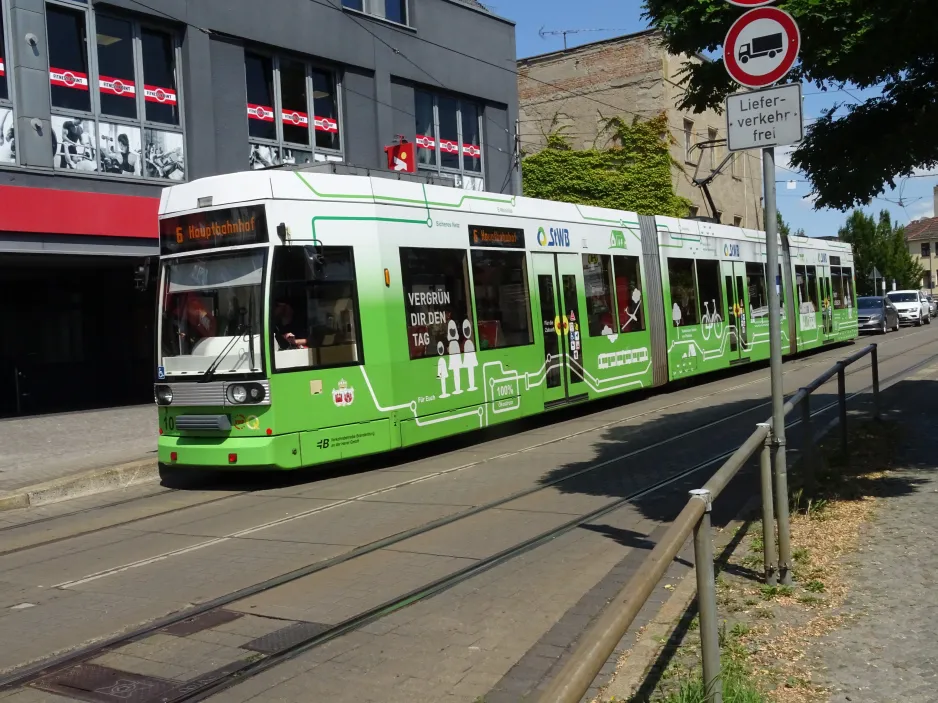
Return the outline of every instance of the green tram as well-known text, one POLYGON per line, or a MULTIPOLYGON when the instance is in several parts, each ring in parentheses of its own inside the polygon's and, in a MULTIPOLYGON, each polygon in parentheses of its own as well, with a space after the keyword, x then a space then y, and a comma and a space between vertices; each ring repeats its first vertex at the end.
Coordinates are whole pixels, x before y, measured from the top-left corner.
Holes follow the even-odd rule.
POLYGON ((390 178, 340 175, 298 170, 269 170, 212 177, 164 189, 160 209, 161 254, 156 401, 159 407, 159 462, 178 466, 290 469, 398 448, 462 433, 571 404, 645 388, 769 357, 768 284, 781 285, 783 344, 786 355, 857 337, 852 250, 844 243, 794 237, 781 242, 780 272, 766 276, 764 233, 735 227, 429 185, 390 178))

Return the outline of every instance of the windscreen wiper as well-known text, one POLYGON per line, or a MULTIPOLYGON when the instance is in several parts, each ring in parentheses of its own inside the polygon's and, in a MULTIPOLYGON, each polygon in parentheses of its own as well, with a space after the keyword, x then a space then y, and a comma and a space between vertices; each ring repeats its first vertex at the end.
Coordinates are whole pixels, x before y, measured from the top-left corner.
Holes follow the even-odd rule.
POLYGON ((208 382, 213 378, 214 374, 221 362, 227 355, 241 337, 242 331, 240 327, 238 331, 232 338, 209 366, 203 375, 199 382, 203 383, 208 382))

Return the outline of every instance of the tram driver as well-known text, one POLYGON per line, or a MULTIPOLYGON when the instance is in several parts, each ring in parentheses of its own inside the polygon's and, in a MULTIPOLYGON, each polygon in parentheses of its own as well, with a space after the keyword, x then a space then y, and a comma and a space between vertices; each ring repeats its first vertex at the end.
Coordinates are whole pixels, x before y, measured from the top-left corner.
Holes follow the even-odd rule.
POLYGON ((275 301, 272 324, 275 337, 281 350, 308 347, 307 331, 304 329, 304 325, 295 319, 293 306, 286 298, 280 297, 275 301))

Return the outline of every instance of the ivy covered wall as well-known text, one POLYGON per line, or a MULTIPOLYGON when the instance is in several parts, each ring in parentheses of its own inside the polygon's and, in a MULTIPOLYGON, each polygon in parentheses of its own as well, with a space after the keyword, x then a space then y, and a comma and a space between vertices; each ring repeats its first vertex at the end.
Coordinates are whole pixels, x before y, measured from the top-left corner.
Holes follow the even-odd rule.
POLYGON ((522 163, 523 192, 525 196, 636 212, 640 214, 684 217, 689 213, 690 201, 675 194, 672 181, 673 161, 669 151, 671 140, 666 115, 644 121, 636 120, 630 123, 616 117, 607 120, 601 136, 612 136, 612 147, 604 149, 573 150, 563 135, 562 128, 547 134, 547 147, 537 153, 524 156, 522 163))

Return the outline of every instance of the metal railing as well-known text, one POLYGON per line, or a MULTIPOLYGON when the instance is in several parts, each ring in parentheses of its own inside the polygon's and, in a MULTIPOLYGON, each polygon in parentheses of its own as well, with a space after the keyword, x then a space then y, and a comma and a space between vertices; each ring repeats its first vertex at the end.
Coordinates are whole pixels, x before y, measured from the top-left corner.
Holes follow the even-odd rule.
MULTIPOLYGON (((710 703, 722 703, 721 669, 717 619, 713 545, 711 533, 711 505, 746 462, 761 450, 760 464, 765 578, 767 584, 791 584, 790 562, 791 554, 787 479, 787 467, 776 462, 774 488, 772 479, 773 449, 777 445, 771 420, 761 424, 706 483, 703 488, 691 491, 691 498, 641 565, 636 575, 630 579, 596 622, 584 635, 568 661, 538 699, 540 703, 579 703, 666 571, 693 533, 704 687, 710 703), (775 543, 774 517, 778 520, 778 550, 775 543)), ((868 354, 871 358, 873 417, 879 420, 880 412, 877 344, 872 344, 836 364, 808 385, 798 390, 784 405, 785 416, 801 404, 803 431, 803 469, 808 482, 814 479, 816 450, 810 399, 812 394, 836 375, 838 379, 838 399, 841 446, 844 456, 848 455, 845 369, 868 354)))

